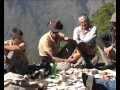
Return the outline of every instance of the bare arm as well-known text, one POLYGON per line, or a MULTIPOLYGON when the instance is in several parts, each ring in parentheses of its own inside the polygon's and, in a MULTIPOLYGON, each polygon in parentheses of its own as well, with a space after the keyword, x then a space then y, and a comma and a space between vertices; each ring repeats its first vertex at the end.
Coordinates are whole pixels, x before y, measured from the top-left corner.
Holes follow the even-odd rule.
POLYGON ((21 47, 17 45, 13 45, 9 46, 8 45, 4 45, 4 50, 13 51, 22 51, 21 47))
POLYGON ((72 39, 70 37, 66 36, 64 36, 64 40, 67 40, 72 39))
POLYGON ((59 34, 62 39, 63 40, 67 40, 72 39, 70 37, 65 35, 66 34, 60 33, 59 34))
POLYGON ((63 59, 58 57, 55 57, 52 52, 53 51, 49 51, 47 52, 46 52, 49 57, 53 60, 59 62, 63 62, 67 61, 67 59, 63 59))
POLYGON ((21 51, 25 50, 25 43, 24 42, 19 45, 10 45, 4 44, 4 50, 13 51, 21 51))

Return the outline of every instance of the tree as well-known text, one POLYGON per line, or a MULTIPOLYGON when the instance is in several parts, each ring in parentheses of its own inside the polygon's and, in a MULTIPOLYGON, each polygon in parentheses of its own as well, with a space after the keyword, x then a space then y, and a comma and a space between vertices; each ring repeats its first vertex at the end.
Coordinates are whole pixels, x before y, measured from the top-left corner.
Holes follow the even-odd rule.
POLYGON ((111 28, 111 23, 109 21, 112 15, 115 11, 115 8, 113 3, 107 3, 103 4, 103 5, 97 12, 92 15, 91 20, 94 26, 95 25, 96 26, 98 31, 97 34, 99 34, 99 35, 105 31, 106 30, 111 28))

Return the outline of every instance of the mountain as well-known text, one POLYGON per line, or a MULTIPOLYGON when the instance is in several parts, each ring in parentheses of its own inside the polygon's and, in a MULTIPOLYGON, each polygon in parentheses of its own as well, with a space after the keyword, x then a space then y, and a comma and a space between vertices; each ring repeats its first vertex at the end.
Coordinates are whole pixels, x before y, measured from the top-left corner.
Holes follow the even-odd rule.
POLYGON ((27 56, 29 60, 30 64, 31 64, 35 61, 39 61, 38 47, 38 43, 41 36, 48 31, 47 24, 50 19, 59 18, 62 22, 64 26, 63 32, 67 35, 71 37, 72 37, 72 34, 75 27, 79 25, 78 18, 81 13, 85 13, 86 14, 91 18, 91 15, 97 11, 102 5, 104 3, 113 2, 116 6, 116 1, 114 0, 4 0, 4 38, 5 40, 9 38, 8 32, 13 29, 11 28, 17 27, 23 30, 25 40, 27 44, 27 56))

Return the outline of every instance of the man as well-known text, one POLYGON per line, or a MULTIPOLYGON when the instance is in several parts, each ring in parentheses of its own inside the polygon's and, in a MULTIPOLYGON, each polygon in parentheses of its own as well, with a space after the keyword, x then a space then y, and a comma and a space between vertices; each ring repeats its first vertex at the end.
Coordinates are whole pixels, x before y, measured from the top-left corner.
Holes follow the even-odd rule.
POLYGON ((94 78, 94 76, 87 75, 86 73, 82 73, 82 77, 84 85, 86 88, 85 90, 116 90, 116 79, 114 80, 103 79, 101 78, 102 79, 94 78))
POLYGON ((69 63, 65 63, 69 61, 68 60, 67 57, 68 59, 71 54, 72 56, 72 53, 76 47, 76 42, 72 40, 68 37, 66 36, 62 33, 60 33, 60 29, 61 30, 63 29, 63 25, 60 20, 51 20, 48 24, 49 32, 48 32, 42 36, 39 42, 38 48, 39 52, 40 57, 41 55, 42 61, 42 65, 46 70, 48 75, 50 72, 50 63, 53 62, 57 62, 57 69, 60 70, 67 69, 69 67, 69 63), (63 41, 63 40, 67 41, 67 43, 59 52, 60 46, 61 41, 63 41))
POLYGON ((97 57, 95 57, 95 52, 94 50, 96 42, 95 43, 96 35, 96 27, 91 25, 89 18, 85 15, 81 15, 78 19, 80 23, 80 26, 76 27, 74 30, 73 35, 73 39, 77 42, 78 46, 78 47, 80 50, 83 56, 84 57, 80 59, 81 62, 83 58, 86 59, 82 61, 84 61, 84 66, 88 67, 88 68, 93 66, 98 62, 94 59, 97 59, 97 57))
POLYGON ((99 36, 97 41, 99 46, 100 46, 99 51, 102 57, 105 64, 105 65, 97 68, 102 69, 104 69, 113 68, 113 64, 112 59, 115 63, 116 59, 116 13, 114 13, 111 18, 110 21, 112 24, 113 25, 111 30, 107 30, 100 36, 99 36))
POLYGON ((9 71, 20 74, 25 74, 27 71, 28 60, 27 60, 25 51, 26 49, 26 45, 24 40, 23 39, 23 33, 20 29, 16 28, 13 28, 12 33, 9 35, 11 35, 11 39, 4 42, 4 68, 8 73, 9 71))

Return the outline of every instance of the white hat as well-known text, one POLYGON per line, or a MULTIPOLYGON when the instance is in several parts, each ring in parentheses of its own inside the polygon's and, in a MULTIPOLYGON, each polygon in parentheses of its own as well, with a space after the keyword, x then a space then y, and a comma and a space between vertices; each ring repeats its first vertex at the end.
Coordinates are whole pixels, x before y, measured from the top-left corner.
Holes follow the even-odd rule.
POLYGON ((116 11, 112 16, 110 20, 110 22, 116 22, 116 11))

